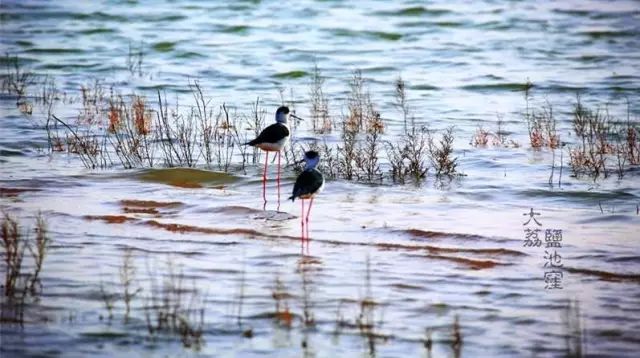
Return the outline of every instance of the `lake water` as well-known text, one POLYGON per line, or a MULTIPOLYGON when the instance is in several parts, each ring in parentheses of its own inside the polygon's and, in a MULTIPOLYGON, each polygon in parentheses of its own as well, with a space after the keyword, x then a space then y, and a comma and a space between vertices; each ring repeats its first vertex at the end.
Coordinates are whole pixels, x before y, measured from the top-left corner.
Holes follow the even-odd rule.
MULTIPOLYGON (((640 247, 638 242, 640 193, 637 167, 622 179, 572 178, 566 152, 561 185, 548 183, 551 164, 561 150, 531 149, 523 116, 525 83, 533 82, 531 105, 553 104, 561 139, 572 146, 571 110, 578 91, 587 105, 604 108, 619 119, 640 117, 640 4, 635 1, 511 1, 445 2, 239 1, 235 2, 71 1, 2 1, 2 51, 19 57, 24 68, 55 79, 57 88, 73 100, 55 102, 52 112, 68 121, 78 115, 80 86, 98 80, 123 92, 147 96, 152 107, 161 88, 171 104, 194 105, 188 84, 196 79, 215 108, 224 102, 239 113, 249 114, 252 103, 260 97, 270 123, 281 100, 294 100, 297 115, 309 117, 309 84, 315 61, 325 77, 330 112, 337 122, 345 111, 349 79, 356 68, 362 70, 372 99, 385 121, 385 140, 393 140, 402 132, 402 115, 394 105, 394 81, 400 74, 407 83, 408 100, 417 123, 438 132, 454 124, 455 152, 463 175, 442 183, 430 173, 421 185, 367 184, 331 179, 313 204, 309 248, 300 248, 299 202, 282 201, 277 214, 274 165, 270 165, 267 210, 263 211, 260 164, 223 175, 200 165, 197 169, 85 169, 77 155, 47 151, 46 110, 33 101, 33 114, 25 115, 16 108, 16 97, 3 92, 0 100, 1 210, 20 218, 25 227, 33 228, 33 218, 40 210, 47 220, 52 243, 41 274, 42 292, 26 306, 24 326, 2 321, 0 339, 2 356, 339 356, 561 356, 567 352, 569 302, 578 302, 583 352, 596 356, 634 356, 640 349, 640 247), (145 315, 168 272, 167 262, 184 275, 181 289, 192 308, 202 308, 202 345, 185 349, 178 335, 164 332, 150 336, 145 315), (545 247, 524 247, 527 215, 533 207, 542 230, 562 230, 562 289, 545 289, 545 247), (474 147, 469 143, 479 125, 495 131, 499 115, 516 148, 474 147), (135 271, 134 289, 139 288, 126 323, 120 274, 128 251, 135 271), (129 48, 144 50, 141 71, 130 71, 127 62, 129 48), (100 287, 116 301, 110 320, 100 287), (457 346, 453 325, 457 318, 462 339, 457 346)), ((314 134, 308 122, 301 122, 292 141, 304 147, 315 139, 338 143, 339 131, 324 135, 314 134)), ((296 175, 286 167, 282 180, 283 199, 291 190, 296 175)), ((33 96, 40 90, 35 83, 28 89, 33 96)))

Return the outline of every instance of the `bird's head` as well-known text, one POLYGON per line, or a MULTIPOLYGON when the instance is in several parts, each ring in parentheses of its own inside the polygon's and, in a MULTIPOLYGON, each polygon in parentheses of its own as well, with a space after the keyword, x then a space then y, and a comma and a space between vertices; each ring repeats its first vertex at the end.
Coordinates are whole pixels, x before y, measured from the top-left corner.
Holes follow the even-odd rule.
POLYGON ((320 156, 318 152, 312 150, 306 152, 303 159, 305 163, 305 167, 304 170, 310 170, 316 168, 319 163, 320 159, 320 156))
POLYGON ((286 124, 288 121, 288 119, 290 111, 288 107, 286 106, 282 106, 277 109, 275 117, 276 121, 276 122, 286 124))

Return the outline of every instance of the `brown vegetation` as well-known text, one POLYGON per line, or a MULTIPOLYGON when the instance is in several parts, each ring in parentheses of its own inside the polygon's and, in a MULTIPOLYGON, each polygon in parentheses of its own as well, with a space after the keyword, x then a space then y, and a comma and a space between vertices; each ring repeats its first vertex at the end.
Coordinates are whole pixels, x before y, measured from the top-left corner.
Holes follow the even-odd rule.
POLYGON ((393 180, 404 184, 407 177, 410 177, 417 182, 426 177, 428 169, 426 158, 429 153, 428 148, 432 140, 431 133, 426 127, 416 128, 415 118, 411 112, 406 91, 406 84, 400 75, 395 82, 395 105, 401 112, 403 117, 404 131, 397 142, 389 141, 386 144, 387 157, 391 168, 391 175, 393 180))
POLYGON ((280 276, 276 276, 274 286, 272 289, 272 297, 275 303, 275 310, 273 316, 274 321, 281 325, 286 327, 291 328, 293 322, 294 316, 290 310, 288 300, 292 297, 289 293, 286 287, 279 277, 280 276))
POLYGON ((1 188, 0 186, 0 197, 8 197, 6 198, 12 197, 10 198, 16 197, 23 193, 34 192, 40 191, 40 189, 28 188, 1 188))
MULTIPOLYGON (((260 159, 261 151, 242 145, 265 127, 265 116, 270 112, 262 108, 258 98, 252 106, 249 114, 239 114, 236 109, 223 103, 214 106, 197 81, 189 82, 194 107, 169 106, 165 93, 158 91, 155 101, 135 94, 124 96, 98 80, 81 86, 78 115, 60 119, 54 113, 54 102, 73 103, 73 99, 57 89, 53 78, 46 76, 37 82, 28 70, 22 70, 16 57, 11 62, 3 81, 3 89, 15 95, 19 100, 27 93, 29 85, 40 82, 42 88, 34 97, 37 104, 44 106, 49 147, 52 152, 64 151, 78 156, 85 167, 93 169, 119 166, 126 168, 157 167, 192 167, 201 166, 226 172, 246 169, 247 164, 256 165, 260 159)), ((355 70, 348 82, 348 93, 345 103, 346 112, 338 125, 338 142, 328 142, 327 137, 307 145, 320 152, 323 159, 319 167, 326 177, 377 184, 387 179, 400 183, 422 181, 432 168, 437 178, 458 176, 458 162, 453 145, 455 132, 452 126, 439 132, 417 123, 405 82, 400 76, 394 83, 394 104, 402 117, 404 131, 392 139, 385 133, 386 123, 371 97, 367 82, 361 71, 355 70)), ((629 172, 629 168, 640 165, 640 136, 637 124, 632 122, 629 114, 626 122, 616 122, 604 111, 587 109, 578 99, 574 112, 573 125, 579 141, 568 152, 574 176, 608 177, 613 167, 620 178, 629 172)), ((531 148, 563 148, 557 129, 556 115, 549 101, 538 107, 531 105, 532 84, 528 82, 525 88, 526 107, 524 113, 531 148)), ((324 79, 316 63, 314 67, 309 90, 310 124, 314 133, 325 134, 336 128, 329 112, 329 99, 324 88, 324 79)), ((502 117, 498 116, 497 129, 491 130, 479 127, 469 143, 473 146, 519 147, 517 143, 509 139, 503 129, 502 117)), ((296 139, 297 121, 291 121, 290 128, 294 142, 283 152, 287 166, 296 165, 303 147, 296 139)), ((142 44, 139 50, 129 49, 128 69, 141 75, 142 44)), ((201 188, 199 183, 177 182, 176 187, 201 188)), ((295 98, 285 100, 283 88, 280 99, 294 111, 295 98)))
POLYGON ((478 127, 471 140, 470 145, 474 147, 486 147, 490 145, 495 147, 512 148, 518 148, 520 145, 512 139, 509 139, 503 128, 503 116, 498 114, 497 127, 495 132, 487 130, 481 126, 478 127))
POLYGON ((540 108, 530 107, 530 90, 532 86, 531 82, 527 82, 524 95, 526 104, 524 116, 528 131, 531 148, 541 148, 546 147, 554 149, 560 146, 560 138, 556 130, 556 126, 557 122, 553 112, 553 107, 547 100, 540 108))
POLYGON ((628 169, 640 164, 640 141, 639 137, 640 129, 637 124, 631 121, 629 110, 626 121, 622 122, 617 121, 609 115, 607 110, 598 109, 594 110, 586 107, 578 96, 573 113, 573 129, 578 138, 577 142, 569 151, 571 167, 575 176, 586 175, 595 179, 601 176, 608 177, 610 173, 611 161, 613 161, 619 178, 622 178, 628 169))
POLYGON ((195 286, 190 289, 184 288, 184 273, 170 260, 166 261, 166 271, 160 275, 150 273, 151 280, 144 306, 145 316, 149 335, 153 337, 160 333, 177 334, 185 347, 197 349, 203 344, 204 314, 204 301, 195 286), (157 276, 163 277, 158 283, 157 276))
POLYGON ((330 133, 334 127, 329 113, 329 101, 324 92, 323 86, 324 84, 324 79, 318 66, 315 62, 309 91, 310 105, 310 113, 312 128, 315 133, 322 134, 330 133))
POLYGON ((28 232, 24 232, 15 218, 5 213, 2 218, 0 243, 3 249, 4 263, 4 279, 2 304, 0 308, 0 322, 8 321, 22 324, 24 320, 24 311, 29 297, 35 300, 43 287, 40 281, 40 275, 50 244, 46 222, 40 213, 36 218, 35 236, 32 240, 28 232), (25 259, 30 260, 31 266, 25 265, 25 259), (27 267, 33 268, 27 271, 27 267), (28 251, 29 256, 25 255, 28 251))

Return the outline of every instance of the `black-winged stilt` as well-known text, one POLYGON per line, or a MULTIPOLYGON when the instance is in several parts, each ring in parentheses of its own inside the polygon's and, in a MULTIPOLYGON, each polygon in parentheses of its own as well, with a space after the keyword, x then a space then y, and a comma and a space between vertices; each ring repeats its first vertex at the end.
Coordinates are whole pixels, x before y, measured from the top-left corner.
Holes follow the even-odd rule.
POLYGON ((306 238, 309 239, 309 217, 313 202, 313 198, 324 188, 324 178, 321 172, 316 169, 317 165, 319 164, 320 158, 319 154, 315 151, 307 151, 304 156, 305 166, 303 172, 298 176, 293 189, 292 196, 288 198, 293 201, 297 198, 301 198, 301 228, 302 232, 301 237, 304 242, 305 235, 305 224, 306 226, 306 238), (305 199, 310 199, 308 210, 305 217, 305 212, 304 203, 305 199))
POLYGON ((290 113, 289 108, 285 106, 281 106, 276 111, 275 118, 276 122, 262 130, 258 137, 245 144, 257 147, 265 151, 265 165, 263 175, 263 198, 266 208, 266 182, 268 159, 268 152, 277 152, 278 158, 277 180, 278 204, 280 200, 280 174, 281 152, 282 150, 288 142, 290 137, 290 132, 287 124, 290 113))

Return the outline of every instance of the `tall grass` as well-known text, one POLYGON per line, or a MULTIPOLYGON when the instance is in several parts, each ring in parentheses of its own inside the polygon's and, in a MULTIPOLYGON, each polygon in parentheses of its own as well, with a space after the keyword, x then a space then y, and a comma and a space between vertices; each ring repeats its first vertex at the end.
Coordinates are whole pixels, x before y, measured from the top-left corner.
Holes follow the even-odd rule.
POLYGON ((597 178, 601 176, 608 177, 609 171, 607 168, 607 155, 613 153, 613 148, 609 142, 611 131, 611 118, 606 111, 602 111, 599 109, 593 110, 583 106, 579 96, 574 106, 572 126, 578 139, 577 146, 570 149, 570 165, 575 175, 578 176, 585 174, 597 178))
POLYGON ((428 144, 429 158, 435 171, 437 176, 445 175, 446 176, 451 176, 457 174, 458 159, 453 155, 454 127, 452 126, 446 129, 441 135, 441 139, 437 142, 434 140, 429 140, 428 144))
MULTIPOLYGON (((51 152, 65 152, 78 156, 85 167, 92 169, 106 168, 199 167, 225 172, 246 171, 246 165, 257 165, 261 152, 255 148, 241 145, 256 135, 268 124, 265 119, 273 112, 264 108, 259 98, 243 112, 224 102, 215 103, 196 80, 189 83, 193 106, 179 106, 177 102, 170 104, 166 94, 159 92, 150 98, 135 93, 125 96, 101 81, 93 81, 81 86, 77 104, 80 108, 76 116, 56 116, 54 103, 72 104, 70 97, 58 91, 52 78, 45 78, 36 97, 45 114, 48 143, 51 152)), ((429 127, 429 121, 414 110, 406 81, 400 75, 393 83, 393 104, 402 123, 401 133, 387 133, 385 129, 390 123, 380 112, 370 94, 369 83, 360 70, 355 70, 345 84, 347 94, 343 104, 341 119, 334 122, 329 111, 330 99, 325 88, 325 78, 315 63, 308 90, 309 130, 323 137, 315 139, 299 138, 297 121, 290 121, 292 144, 284 150, 285 162, 289 168, 300 159, 301 153, 308 147, 318 150, 323 158, 320 168, 328 178, 371 183, 390 181, 403 184, 410 180, 420 184, 430 171, 437 177, 459 175, 459 163, 454 146, 456 132, 453 127, 436 130, 429 127)), ((525 89, 525 108, 523 116, 531 148, 569 148, 567 155, 574 176, 609 177, 614 170, 620 179, 640 163, 639 129, 629 113, 626 121, 615 121, 606 110, 588 108, 577 98, 571 121, 576 138, 573 145, 566 146, 561 143, 558 126, 560 116, 548 100, 538 106, 533 105, 531 91, 533 86, 529 81, 525 89)), ((518 143, 508 138, 503 126, 502 116, 498 116, 497 128, 478 127, 470 143, 471 147, 519 147, 518 143)), ((4 89, 22 97, 34 83, 16 60, 3 81, 4 89)), ((285 89, 280 89, 281 102, 295 110, 296 101, 293 93, 285 99, 285 89)), ((133 71, 139 71, 140 60, 131 48, 128 63, 133 71)))
POLYGON ((584 326, 582 314, 580 308, 579 302, 571 300, 567 302, 562 319, 565 331, 564 333, 565 343, 565 356, 568 357, 579 358, 587 355, 586 348, 586 330, 584 326))
POLYGON ((323 88, 325 79, 323 77, 317 63, 314 63, 309 91, 310 113, 311 122, 314 133, 323 134, 330 133, 334 127, 329 113, 329 100, 326 95, 323 88))
POLYGON ((161 279, 157 278, 158 274, 150 272, 151 281, 145 302, 144 310, 148 333, 152 338, 161 333, 178 335, 185 347, 198 349, 203 342, 204 316, 204 301, 195 286, 190 289, 185 288, 183 271, 175 265, 172 260, 167 259, 165 271, 160 273, 161 279))
POLYGON ((2 91, 12 94, 16 96, 16 106, 24 113, 31 114, 31 105, 27 102, 25 98, 28 94, 28 87, 32 85, 36 82, 36 77, 33 72, 21 66, 18 56, 12 56, 7 53, 4 61, 6 65, 5 74, 2 81, 2 91))
POLYGON ((404 131, 397 141, 386 141, 386 148, 387 158, 391 168, 391 176, 394 181, 404 183, 407 177, 412 177, 416 182, 426 177, 428 169, 427 162, 428 148, 431 140, 430 133, 426 126, 418 129, 415 122, 415 117, 411 114, 412 110, 409 104, 405 81, 400 76, 396 79, 395 88, 395 105, 402 114, 404 131))
POLYGON ((0 321, 16 322, 22 324, 24 320, 24 310, 29 298, 36 300, 42 289, 40 277, 51 242, 48 233, 47 224, 42 214, 37 214, 35 222, 35 237, 31 238, 28 230, 23 230, 17 219, 4 212, 2 219, 0 243, 3 249, 4 283, 2 287, 2 304, 0 308, 0 321))

